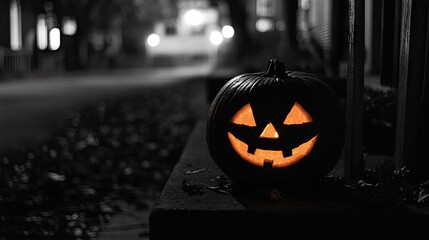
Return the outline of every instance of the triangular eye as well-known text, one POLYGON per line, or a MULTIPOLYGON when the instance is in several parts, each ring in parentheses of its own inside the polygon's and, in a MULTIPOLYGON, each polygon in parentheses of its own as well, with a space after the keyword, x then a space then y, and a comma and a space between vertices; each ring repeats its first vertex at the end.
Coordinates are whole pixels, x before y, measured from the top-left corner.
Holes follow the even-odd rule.
POLYGON ((283 123, 288 125, 297 124, 301 124, 306 123, 313 122, 313 120, 312 118, 306 110, 297 102, 295 102, 292 108, 286 117, 285 121, 283 123))
POLYGON ((247 126, 254 127, 256 126, 256 124, 253 113, 252 109, 249 103, 248 103, 239 110, 233 117, 231 121, 231 122, 235 124, 239 124, 247 126))

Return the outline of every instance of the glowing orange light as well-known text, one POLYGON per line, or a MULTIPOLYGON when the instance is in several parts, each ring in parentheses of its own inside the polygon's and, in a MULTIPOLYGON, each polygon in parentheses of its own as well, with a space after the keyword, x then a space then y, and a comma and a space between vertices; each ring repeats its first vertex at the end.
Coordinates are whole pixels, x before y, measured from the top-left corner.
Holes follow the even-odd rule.
POLYGON ((270 138, 275 139, 279 138, 278 132, 275 129, 272 123, 269 123, 264 129, 260 136, 258 137, 263 138, 270 138))
MULTIPOLYGON (((253 154, 248 152, 248 144, 238 139, 232 134, 228 132, 228 136, 232 146, 234 149, 242 158, 251 163, 258 166, 263 167, 265 161, 272 162, 272 167, 275 168, 287 167, 299 161, 309 154, 317 141, 317 135, 292 150, 292 155, 284 158, 282 151, 273 150, 257 149, 253 154)), ((289 113, 285 118, 284 124, 290 125, 295 124, 300 124, 313 122, 312 118, 309 114, 300 104, 296 102, 289 113)), ((246 104, 234 115, 231 121, 233 123, 252 127, 256 126, 255 120, 253 114, 250 104, 246 104)), ((262 132, 259 137, 262 138, 268 138, 275 139, 279 138, 278 133, 272 123, 269 123, 262 132)))

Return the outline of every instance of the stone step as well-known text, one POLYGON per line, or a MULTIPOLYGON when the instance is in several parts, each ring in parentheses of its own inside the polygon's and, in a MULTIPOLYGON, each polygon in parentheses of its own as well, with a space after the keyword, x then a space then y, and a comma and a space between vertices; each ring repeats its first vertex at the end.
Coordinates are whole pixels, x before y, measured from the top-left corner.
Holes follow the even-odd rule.
POLYGON ((429 231, 423 226, 428 226, 429 219, 427 214, 418 214, 408 208, 401 207, 391 204, 372 204, 350 199, 344 189, 335 185, 318 184, 306 187, 288 186, 267 189, 233 185, 228 187, 230 183, 222 171, 218 168, 209 155, 205 137, 205 122, 200 122, 194 130, 184 150, 181 158, 172 173, 150 215, 149 222, 151 240, 164 239, 230 239, 234 238, 247 239, 285 239, 292 237, 326 239, 365 239, 397 237, 413 237, 428 236, 429 231))

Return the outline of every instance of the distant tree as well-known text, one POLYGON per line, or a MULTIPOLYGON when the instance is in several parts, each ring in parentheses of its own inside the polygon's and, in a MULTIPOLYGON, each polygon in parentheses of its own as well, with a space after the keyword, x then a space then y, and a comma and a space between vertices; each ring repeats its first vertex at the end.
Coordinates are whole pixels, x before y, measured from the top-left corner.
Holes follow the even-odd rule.
MULTIPOLYGON (((91 34, 95 31, 104 34, 120 28, 124 37, 139 37, 138 32, 135 32, 136 28, 142 31, 152 27, 155 22, 163 18, 172 16, 177 13, 176 2, 173 0, 77 0, 50 0, 54 5, 57 18, 61 19, 65 16, 75 17, 77 24, 77 30, 76 35, 72 37, 70 47, 69 54, 72 54, 72 68, 86 68, 88 65, 88 56, 90 45, 91 34)), ((48 0, 38 0, 35 4, 42 8, 44 4, 48 0)), ((101 53, 106 49, 100 49, 101 53)))
POLYGON ((253 42, 247 28, 247 25, 249 18, 247 11, 247 4, 252 1, 240 0, 209 0, 212 6, 218 6, 221 2, 227 4, 229 11, 229 15, 231 22, 231 24, 235 30, 233 52, 234 50, 235 61, 239 61, 246 57, 249 53, 252 48, 251 47, 253 42))
MULTIPOLYGON (((250 17, 247 11, 247 4, 256 4, 255 1, 237 0, 212 0, 215 1, 225 1, 229 6, 231 22, 236 32, 235 39, 236 43, 235 47, 238 54, 239 60, 246 58, 255 52, 252 51, 257 50, 256 44, 257 40, 253 37, 248 28, 248 22, 250 17)), ((283 0, 283 9, 281 10, 283 14, 283 19, 286 25, 286 30, 281 33, 279 40, 279 48, 276 52, 277 56, 283 59, 286 65, 291 68, 294 68, 298 61, 294 58, 299 56, 299 50, 297 38, 297 32, 296 28, 297 24, 297 18, 298 0, 283 0)))
POLYGON ((251 49, 252 44, 252 40, 250 35, 246 26, 248 19, 246 8, 248 1, 244 0, 226 0, 229 7, 230 13, 231 23, 235 30, 235 37, 234 35, 235 47, 237 52, 237 56, 239 60, 243 58, 248 54, 251 49))

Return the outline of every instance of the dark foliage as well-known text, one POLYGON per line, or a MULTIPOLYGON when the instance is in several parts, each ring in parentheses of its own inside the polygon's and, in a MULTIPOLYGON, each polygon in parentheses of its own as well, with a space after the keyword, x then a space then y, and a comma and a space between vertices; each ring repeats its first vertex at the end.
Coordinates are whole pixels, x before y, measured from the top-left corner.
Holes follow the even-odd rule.
POLYGON ((386 160, 374 169, 364 169, 355 183, 350 184, 346 184, 345 178, 331 175, 324 176, 320 181, 309 184, 289 184, 268 186, 266 185, 253 185, 251 186, 228 180, 228 187, 224 189, 238 198, 236 199, 245 198, 260 202, 280 202, 290 198, 319 199, 328 197, 330 200, 343 199, 350 201, 355 201, 370 207, 376 207, 384 204, 388 204, 392 206, 404 206, 416 209, 429 209, 429 180, 420 182, 415 179, 413 173, 405 167, 399 170, 395 170, 393 164, 390 160, 386 160))
POLYGON ((365 150, 370 153, 379 154, 393 155, 394 149, 396 118, 397 103, 396 92, 392 90, 384 91, 367 88, 365 88, 364 97, 364 117, 363 124, 364 142, 365 150))
POLYGON ((77 109, 69 110, 64 113, 65 118, 58 122, 57 132, 50 140, 39 146, 30 146, 11 150, 0 154, 0 239, 93 239, 113 214, 122 212, 117 201, 127 201, 135 204, 141 208, 147 208, 146 200, 153 200, 157 197, 178 157, 196 118, 194 87, 187 86, 182 88, 174 88, 167 90, 149 90, 142 94, 119 100, 107 100, 77 109))
POLYGON ((374 202, 384 202, 400 204, 407 204, 419 207, 429 207, 429 181, 421 182, 415 179, 415 175, 406 167, 404 167, 399 170, 395 170, 392 160, 386 160, 375 169, 365 169, 362 173, 359 180, 356 184, 348 186, 360 193, 359 194, 360 198, 366 200, 374 202))

